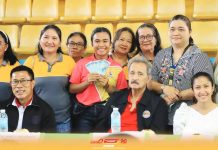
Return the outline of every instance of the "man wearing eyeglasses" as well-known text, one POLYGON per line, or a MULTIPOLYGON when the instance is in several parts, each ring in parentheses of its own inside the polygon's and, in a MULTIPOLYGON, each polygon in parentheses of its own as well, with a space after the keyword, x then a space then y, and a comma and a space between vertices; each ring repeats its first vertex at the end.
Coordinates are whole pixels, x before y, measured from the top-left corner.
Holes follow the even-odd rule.
POLYGON ((33 70, 25 66, 18 66, 13 69, 12 70, 10 74, 12 91, 15 97, 8 100, 8 103, 5 108, 8 116, 8 130, 11 131, 26 129, 31 132, 55 132, 55 120, 54 113, 52 109, 46 102, 42 100, 34 94, 33 90, 35 83, 33 70))
POLYGON ((72 33, 68 36, 66 45, 67 45, 69 57, 70 56, 75 60, 73 61, 77 62, 84 57, 83 56, 83 55, 86 49, 87 45, 87 41, 85 35, 81 32, 74 32, 72 33))

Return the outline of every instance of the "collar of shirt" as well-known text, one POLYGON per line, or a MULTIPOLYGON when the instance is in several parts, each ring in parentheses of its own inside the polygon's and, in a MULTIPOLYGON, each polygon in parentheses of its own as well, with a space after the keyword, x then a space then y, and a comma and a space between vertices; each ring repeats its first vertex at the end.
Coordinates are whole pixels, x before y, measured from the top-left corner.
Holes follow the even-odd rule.
MULTIPOLYGON (((23 106, 21 104, 17 98, 15 98, 12 104, 13 105, 17 107, 18 108, 23 106)), ((22 107, 25 108, 26 108, 26 107, 31 105, 32 103, 32 98, 25 104, 26 105, 22 107)))
MULTIPOLYGON (((56 61, 53 63, 58 62, 62 62, 63 60, 63 58, 62 53, 58 53, 58 57, 56 61)), ((46 63, 46 60, 43 55, 42 56, 39 52, 38 54, 39 58, 39 61, 45 61, 46 63)))
MULTIPOLYGON (((131 103, 132 104, 131 98, 132 94, 131 91, 128 96, 128 103, 131 103)), ((136 101, 136 103, 137 105, 139 101, 140 101, 142 97, 141 95, 136 101)))

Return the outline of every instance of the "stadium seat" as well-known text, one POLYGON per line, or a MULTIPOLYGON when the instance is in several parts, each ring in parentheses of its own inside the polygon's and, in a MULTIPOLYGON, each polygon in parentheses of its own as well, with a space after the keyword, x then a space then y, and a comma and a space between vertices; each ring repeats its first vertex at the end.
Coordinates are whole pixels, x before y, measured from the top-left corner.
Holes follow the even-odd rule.
POLYGON ((0 21, 1 23, 4 16, 5 8, 5 0, 0 0, 0 21))
POLYGON ((68 37, 70 33, 75 32, 81 32, 81 28, 80 24, 57 24, 57 26, 61 29, 62 33, 62 49, 65 54, 67 54, 67 46, 66 48, 67 37, 68 37))
POLYGON ((157 13, 155 17, 156 19, 161 20, 170 20, 173 16, 177 14, 181 14, 185 15, 186 12, 185 7, 185 0, 157 0, 157 13))
POLYGON ((122 17, 122 0, 96 0, 95 14, 96 15, 92 17, 92 20, 97 21, 119 21, 122 17))
POLYGON ((9 36, 12 46, 13 50, 14 49, 18 47, 19 31, 19 27, 16 25, 0 25, 0 30, 5 32, 9 36))
POLYGON ((210 53, 216 53, 218 49, 218 21, 209 21, 205 22, 199 21, 193 21, 192 24, 192 35, 194 42, 201 49, 205 52, 210 53))
POLYGON ((28 21, 32 23, 45 23, 57 21, 59 17, 58 12, 59 12, 58 7, 59 0, 33 0, 32 9, 32 14, 30 18, 28 18, 28 21))
POLYGON ((91 18, 91 0, 65 0, 65 3, 64 16, 61 17, 60 20, 66 22, 80 22, 89 21, 91 18))
POLYGON ((38 45, 40 33, 44 26, 45 25, 23 25, 21 30, 20 39, 20 44, 19 48, 15 48, 15 52, 18 54, 28 54, 32 55, 36 53, 37 53, 37 43, 38 45))
POLYGON ((149 20, 153 18, 154 12, 154 5, 153 0, 126 0, 126 15, 124 17, 125 20, 132 21, 140 21, 149 20))
POLYGON ((139 26, 143 24, 143 22, 139 23, 118 23, 117 26, 116 30, 117 30, 124 27, 128 27, 132 29, 134 33, 136 33, 136 29, 137 30, 139 26))
POLYGON ((86 55, 94 54, 92 53, 94 52, 92 47, 91 44, 91 34, 93 30, 97 27, 104 27, 108 29, 111 33, 111 34, 113 38, 113 25, 111 24, 87 24, 85 27, 84 35, 85 33, 87 40, 87 48, 85 52, 85 56, 86 55))
POLYGON ((7 0, 6 3, 6 7, 5 16, 3 20, 4 23, 22 23, 26 22, 28 17, 30 17, 31 11, 31 0, 7 0))
POLYGON ((205 3, 205 0, 194 0, 194 7, 193 14, 193 18, 198 19, 217 19, 218 17, 218 0, 207 0, 205 3))
POLYGON ((169 38, 168 29, 169 31, 169 24, 167 23, 156 23, 154 24, 155 26, 158 30, 161 38, 161 41, 162 45, 161 43, 162 48, 166 48, 170 46, 171 44, 169 38))

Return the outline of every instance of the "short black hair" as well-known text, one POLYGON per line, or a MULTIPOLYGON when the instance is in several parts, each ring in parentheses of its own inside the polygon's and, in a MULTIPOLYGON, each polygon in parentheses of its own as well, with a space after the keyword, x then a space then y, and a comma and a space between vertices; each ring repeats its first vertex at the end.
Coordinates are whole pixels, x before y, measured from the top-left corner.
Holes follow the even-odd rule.
POLYGON ((87 46, 87 40, 85 35, 81 32, 72 32, 68 37, 67 39, 67 43, 65 44, 69 44, 69 39, 74 36, 78 35, 83 39, 84 43, 84 48, 88 47, 87 46))
POLYGON ((10 74, 10 78, 12 78, 12 74, 16 72, 22 71, 26 71, 29 75, 32 81, 33 79, 34 81, 34 73, 32 69, 26 66, 22 65, 18 66, 12 69, 10 74))
POLYGON ((106 32, 109 36, 110 42, 111 44, 111 38, 112 40, 111 36, 111 33, 110 32, 107 28, 103 27, 99 27, 95 28, 92 32, 91 37, 91 42, 93 45, 93 38, 96 33, 106 32))

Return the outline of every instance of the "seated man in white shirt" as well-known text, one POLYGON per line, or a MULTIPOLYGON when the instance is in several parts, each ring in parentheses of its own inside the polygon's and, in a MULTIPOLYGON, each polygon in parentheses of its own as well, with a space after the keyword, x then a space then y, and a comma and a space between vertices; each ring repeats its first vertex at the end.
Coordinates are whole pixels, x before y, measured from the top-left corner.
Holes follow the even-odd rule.
POLYGON ((44 101, 38 97, 34 94, 33 90, 35 83, 33 70, 25 66, 19 66, 12 69, 10 76, 11 78, 11 85, 13 93, 15 97, 16 98, 13 98, 9 99, 7 105, 5 106, 6 112, 8 116, 8 130, 11 131, 23 129, 26 129, 31 132, 55 132, 55 120, 54 113, 51 107, 44 101))

